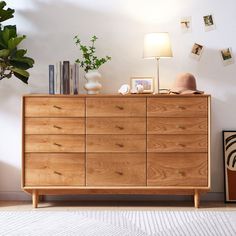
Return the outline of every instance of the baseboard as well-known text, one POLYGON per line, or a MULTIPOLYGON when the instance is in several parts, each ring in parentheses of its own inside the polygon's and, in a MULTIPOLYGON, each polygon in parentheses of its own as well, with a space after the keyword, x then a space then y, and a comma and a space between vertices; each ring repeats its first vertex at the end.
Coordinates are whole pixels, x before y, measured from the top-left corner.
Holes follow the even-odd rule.
MULTIPOLYGON (((127 201, 156 201, 154 200, 161 201, 192 201, 192 197, 190 196, 185 196, 163 195, 63 195, 59 196, 47 196, 46 199, 51 201, 56 200, 66 201, 71 200, 75 201, 78 200, 93 200, 114 201, 120 201, 118 200, 127 201)), ((0 200, 19 201, 27 201, 31 200, 31 196, 28 194, 22 191, 0 191, 0 200)), ((206 193, 201 196, 201 201, 224 201, 224 193, 220 192, 209 192, 211 193, 206 193)))

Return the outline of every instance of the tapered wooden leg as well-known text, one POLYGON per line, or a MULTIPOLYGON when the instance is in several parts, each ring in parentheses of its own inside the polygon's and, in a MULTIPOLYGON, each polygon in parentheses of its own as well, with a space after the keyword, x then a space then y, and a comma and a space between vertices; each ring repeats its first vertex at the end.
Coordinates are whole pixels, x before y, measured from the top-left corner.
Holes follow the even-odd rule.
POLYGON ((199 208, 200 199, 200 195, 199 190, 195 190, 194 197, 194 204, 195 208, 199 208))
POLYGON ((33 208, 37 208, 38 206, 38 200, 39 198, 37 190, 33 190, 32 194, 32 198, 33 208))

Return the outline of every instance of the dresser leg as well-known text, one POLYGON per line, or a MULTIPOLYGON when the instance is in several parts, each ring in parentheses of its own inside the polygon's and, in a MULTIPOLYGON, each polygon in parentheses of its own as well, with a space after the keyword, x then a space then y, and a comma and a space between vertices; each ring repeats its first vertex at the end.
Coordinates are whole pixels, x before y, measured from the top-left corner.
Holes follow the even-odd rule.
POLYGON ((39 197, 39 201, 42 202, 46 201, 45 200, 45 196, 44 195, 40 195, 39 197))
POLYGON ((200 199, 200 195, 199 190, 195 190, 194 197, 194 204, 195 208, 199 208, 200 199))
POLYGON ((32 194, 32 198, 33 208, 37 208, 38 206, 38 202, 39 198, 37 190, 33 190, 32 194))

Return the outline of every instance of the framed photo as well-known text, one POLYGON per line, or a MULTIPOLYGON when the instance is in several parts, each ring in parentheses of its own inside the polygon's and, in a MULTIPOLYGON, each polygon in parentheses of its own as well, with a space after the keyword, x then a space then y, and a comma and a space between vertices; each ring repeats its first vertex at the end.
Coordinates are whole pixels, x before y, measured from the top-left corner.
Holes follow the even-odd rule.
POLYGON ((183 17, 182 19, 181 17, 180 23, 182 32, 184 33, 191 32, 192 30, 192 22, 191 17, 183 17))
POLYGON ((190 55, 193 59, 198 60, 200 60, 204 47, 205 46, 195 43, 192 48, 190 55))
POLYGON ((216 27, 214 19, 212 14, 204 16, 203 17, 205 27, 205 31, 207 31, 214 30, 216 27))
POLYGON ((152 93, 154 92, 154 88, 153 77, 131 77, 131 90, 135 90, 138 84, 142 85, 144 88, 143 94, 144 93, 152 93))
POLYGON ((232 50, 231 48, 226 48, 221 50, 220 49, 220 54, 222 61, 222 62, 224 66, 229 65, 234 63, 234 60, 232 50))
POLYGON ((236 131, 223 131, 223 140, 224 168, 225 190, 225 202, 236 202, 236 131))

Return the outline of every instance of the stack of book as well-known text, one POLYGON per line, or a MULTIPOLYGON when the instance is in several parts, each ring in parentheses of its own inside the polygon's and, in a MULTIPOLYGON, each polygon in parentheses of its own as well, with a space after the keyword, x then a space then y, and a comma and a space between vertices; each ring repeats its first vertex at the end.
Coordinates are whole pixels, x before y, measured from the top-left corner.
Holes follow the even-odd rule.
POLYGON ((79 90, 79 65, 75 63, 76 64, 70 64, 70 62, 68 61, 62 61, 64 62, 60 62, 55 65, 49 65, 49 94, 78 94, 79 90))

